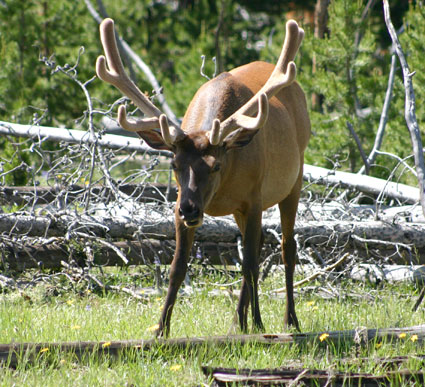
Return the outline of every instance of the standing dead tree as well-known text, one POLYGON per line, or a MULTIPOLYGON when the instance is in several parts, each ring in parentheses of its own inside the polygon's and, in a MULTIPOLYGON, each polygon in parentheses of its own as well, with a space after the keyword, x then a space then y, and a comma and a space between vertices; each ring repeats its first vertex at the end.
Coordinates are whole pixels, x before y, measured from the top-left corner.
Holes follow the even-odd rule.
POLYGON ((402 68, 405 91, 405 117, 411 139, 413 150, 420 193, 420 202, 425 216, 425 167, 422 141, 415 111, 415 98, 412 79, 415 73, 410 71, 409 67, 400 43, 393 25, 391 21, 389 5, 388 0, 383 0, 384 14, 386 24, 402 68))

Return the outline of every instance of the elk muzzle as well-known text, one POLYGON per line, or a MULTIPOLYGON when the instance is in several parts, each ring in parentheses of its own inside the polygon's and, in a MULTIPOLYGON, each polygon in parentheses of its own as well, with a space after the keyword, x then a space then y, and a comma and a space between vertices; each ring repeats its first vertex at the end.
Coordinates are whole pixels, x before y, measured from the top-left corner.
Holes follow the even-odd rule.
POLYGON ((202 226, 203 221, 203 213, 197 205, 190 199, 180 202, 180 205, 178 209, 178 213, 187 228, 202 226))

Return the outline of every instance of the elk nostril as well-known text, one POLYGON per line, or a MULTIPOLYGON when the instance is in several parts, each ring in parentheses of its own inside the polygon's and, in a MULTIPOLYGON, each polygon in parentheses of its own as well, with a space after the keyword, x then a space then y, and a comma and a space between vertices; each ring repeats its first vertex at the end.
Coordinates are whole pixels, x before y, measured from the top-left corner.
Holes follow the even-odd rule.
POLYGON ((196 206, 190 203, 183 203, 180 207, 178 211, 180 216, 184 219, 195 219, 199 217, 200 213, 200 209, 196 206))

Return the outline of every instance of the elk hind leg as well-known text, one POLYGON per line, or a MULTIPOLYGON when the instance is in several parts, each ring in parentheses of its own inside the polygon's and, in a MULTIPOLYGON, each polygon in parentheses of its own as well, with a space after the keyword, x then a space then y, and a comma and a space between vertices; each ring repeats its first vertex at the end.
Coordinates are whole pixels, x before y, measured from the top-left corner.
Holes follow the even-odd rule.
POLYGON ((295 221, 299 198, 302 180, 302 173, 289 196, 279 203, 280 214, 281 216, 282 238, 282 257, 285 268, 286 290, 286 309, 284 321, 285 327, 294 326, 299 332, 300 330, 299 324, 295 310, 293 282, 296 259, 296 243, 294 237, 294 231, 295 221))

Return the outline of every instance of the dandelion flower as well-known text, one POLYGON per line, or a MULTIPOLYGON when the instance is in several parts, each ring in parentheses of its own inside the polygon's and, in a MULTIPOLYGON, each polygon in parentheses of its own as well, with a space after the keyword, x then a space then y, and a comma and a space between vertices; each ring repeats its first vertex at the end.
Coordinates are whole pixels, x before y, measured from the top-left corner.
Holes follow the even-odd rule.
POLYGON ((182 366, 179 364, 175 364, 177 365, 172 365, 170 368, 170 370, 174 372, 180 370, 182 366))
POLYGON ((322 342, 328 338, 329 336, 329 334, 327 333, 323 333, 323 334, 319 336, 319 340, 322 342))
POLYGON ((104 342, 102 345, 102 348, 106 348, 110 346, 111 346, 111 342, 109 340, 108 342, 104 342))
POLYGON ((305 304, 309 307, 310 307, 314 305, 315 305, 315 301, 310 301, 305 304))
POLYGON ((48 349, 50 348, 45 347, 41 349, 40 349, 39 353, 44 353, 50 350, 48 349))
POLYGON ((410 340, 413 342, 417 341, 418 340, 418 336, 415 334, 411 336, 410 340))
POLYGON ((378 349, 382 346, 382 342, 379 342, 375 344, 375 348, 378 349))
POLYGON ((72 305, 74 302, 74 300, 67 300, 67 302, 65 302, 69 305, 72 305))
POLYGON ((400 333, 398 337, 401 339, 402 339, 406 338, 407 334, 405 333, 400 333))

